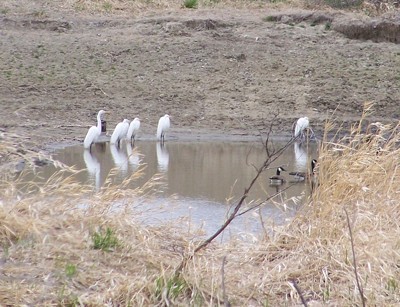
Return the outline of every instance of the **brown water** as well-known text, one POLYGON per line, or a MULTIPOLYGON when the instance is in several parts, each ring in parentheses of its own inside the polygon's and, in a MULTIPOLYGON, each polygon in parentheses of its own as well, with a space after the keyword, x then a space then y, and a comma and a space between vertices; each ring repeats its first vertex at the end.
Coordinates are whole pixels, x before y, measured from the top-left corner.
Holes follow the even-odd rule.
MULTIPOLYGON (((83 183, 90 183, 96 191, 101 188, 111 170, 116 168, 116 184, 137 170, 140 164, 146 164, 144 177, 134 183, 140 186, 159 173, 163 174, 165 183, 157 194, 159 198, 150 205, 154 207, 145 219, 147 223, 157 223, 184 218, 197 226, 202 225, 208 234, 218 228, 224 220, 231 206, 235 205, 256 174, 255 168, 262 165, 266 157, 266 152, 261 143, 242 142, 167 142, 162 146, 157 141, 137 141, 134 147, 129 144, 121 143, 121 149, 107 143, 96 144, 90 152, 81 146, 67 147, 54 153, 54 158, 70 166, 87 170, 79 174, 78 179, 83 183), (173 210, 165 210, 165 203, 170 205, 173 210)), ((281 194, 260 207, 263 219, 271 219, 279 225, 292 217, 301 203, 305 200, 309 192, 309 185, 303 182, 291 185, 289 171, 306 171, 312 158, 316 158, 316 146, 307 148, 293 144, 278 159, 272 166, 273 167, 262 174, 247 199, 247 207, 252 200, 256 203, 266 199, 280 190, 291 186, 281 194), (289 180, 282 186, 270 186, 268 178, 276 173, 276 167, 282 165, 288 172, 282 174, 289 180)), ((260 222, 258 213, 250 212, 237 220, 231 227, 235 233, 260 231, 260 222)), ((44 180, 54 173, 54 167, 45 167, 42 174, 44 180)), ((146 209, 150 208, 147 202, 146 209)), ((281 145, 275 144, 277 148, 281 145)))

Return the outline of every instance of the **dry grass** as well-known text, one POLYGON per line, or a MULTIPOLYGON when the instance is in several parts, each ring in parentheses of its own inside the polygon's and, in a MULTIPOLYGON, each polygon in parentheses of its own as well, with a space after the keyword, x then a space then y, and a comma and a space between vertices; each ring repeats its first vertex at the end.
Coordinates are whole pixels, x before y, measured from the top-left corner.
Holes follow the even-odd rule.
MULTIPOLYGON (((134 217, 132 205, 140 199, 144 202, 151 197, 150 185, 158 185, 157 180, 145 188, 132 190, 109 186, 93 195, 90 187, 82 187, 64 173, 55 176, 32 195, 20 195, 17 188, 18 182, 3 182, 1 195, 5 195, 0 208, 0 230, 2 277, 0 281, 0 302, 11 305, 103 305, 107 304, 139 306, 170 305, 224 305, 224 297, 234 306, 292 306, 301 304, 300 297, 292 282, 296 282, 307 302, 337 306, 361 305, 360 291, 357 287, 349 229, 351 226, 358 276, 368 306, 395 306, 400 299, 399 280, 400 215, 399 128, 367 123, 367 113, 359 125, 355 125, 347 136, 324 140, 320 148, 318 186, 309 202, 289 225, 276 229, 270 238, 251 243, 234 240, 222 245, 212 244, 193 256, 179 275, 174 272, 185 255, 191 254, 199 242, 177 226, 143 227, 134 217), (108 251, 93 248, 92 234, 112 228, 119 243, 108 251), (223 258, 227 258, 222 276, 221 271, 223 258), (346 209, 351 223, 346 223, 346 209)), ((126 180, 134 180, 137 174, 126 180)))

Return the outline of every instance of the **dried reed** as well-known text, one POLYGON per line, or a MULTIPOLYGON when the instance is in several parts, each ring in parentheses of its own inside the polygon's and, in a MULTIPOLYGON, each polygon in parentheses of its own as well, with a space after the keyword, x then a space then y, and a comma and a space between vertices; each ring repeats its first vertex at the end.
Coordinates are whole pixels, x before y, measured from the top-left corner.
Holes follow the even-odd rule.
MULTIPOLYGON (((2 204, 0 208, 0 231, 2 274, 0 281, 0 301, 7 305, 133 305, 137 306, 174 305, 290 306, 302 304, 325 304, 331 306, 362 305, 361 289, 367 305, 394 306, 400 299, 399 280, 400 212, 399 191, 399 127, 368 122, 369 105, 365 114, 346 136, 329 138, 327 133, 320 147, 318 179, 310 200, 290 224, 274 229, 270 236, 253 243, 233 239, 225 244, 213 243, 193 254, 198 242, 181 229, 171 225, 145 228, 136 218, 132 205, 139 199, 145 203, 151 196, 150 187, 131 190, 126 182, 121 186, 108 185, 97 193, 92 193, 90 188, 77 184, 72 176, 56 175, 39 188, 39 192, 20 195, 17 180, 8 179, 1 186, 2 204), (119 243, 108 252, 93 248, 92 235, 97 231, 111 228, 119 243), (187 255, 192 255, 180 275, 174 274, 176 268, 187 255)), ((150 184, 160 184, 158 179, 150 184)))

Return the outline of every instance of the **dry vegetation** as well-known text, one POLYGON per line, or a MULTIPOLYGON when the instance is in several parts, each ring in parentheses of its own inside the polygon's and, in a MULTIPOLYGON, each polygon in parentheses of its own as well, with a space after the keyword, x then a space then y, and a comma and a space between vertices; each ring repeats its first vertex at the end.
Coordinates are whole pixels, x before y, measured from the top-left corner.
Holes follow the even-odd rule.
MULTIPOLYGON (((144 187, 134 190, 128 189, 126 183, 140 175, 140 171, 118 187, 107 186, 94 195, 91 189, 75 182, 72 170, 60 165, 61 171, 42 186, 36 186, 35 193, 22 193, 22 180, 3 175, 1 187, 0 230, 2 277, 0 281, 0 301, 7 305, 142 305, 223 305, 229 303, 234 306, 291 306, 301 304, 301 295, 307 304, 318 303, 337 306, 362 305, 363 298, 368 306, 395 306, 400 299, 399 247, 400 243, 399 163, 400 151, 398 147, 400 133, 399 128, 368 122, 368 117, 364 118, 344 137, 325 138, 321 145, 319 160, 318 186, 307 204, 291 223, 252 243, 235 240, 219 245, 214 243, 194 254, 193 252, 200 242, 196 235, 176 226, 168 225, 144 228, 134 217, 133 208, 138 201, 144 202, 151 197, 150 190, 159 184, 157 178, 144 187), (192 255, 184 268, 177 273, 176 269, 187 255, 192 255)), ((2 145, 0 154, 5 155, 8 147, 2 145)), ((336 128, 329 124, 327 130, 336 128)))

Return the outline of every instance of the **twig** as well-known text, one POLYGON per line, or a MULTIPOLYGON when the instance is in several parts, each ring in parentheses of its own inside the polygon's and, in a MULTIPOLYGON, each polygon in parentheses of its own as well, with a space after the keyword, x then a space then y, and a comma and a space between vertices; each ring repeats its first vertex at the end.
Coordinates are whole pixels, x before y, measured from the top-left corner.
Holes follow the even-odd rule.
MULTIPOLYGON (((262 166, 258 169, 256 174, 251 181, 249 185, 244 191, 241 198, 240 198, 233 211, 228 217, 222 226, 212 235, 201 243, 194 249, 193 253, 184 258, 176 269, 175 274, 179 274, 188 261, 193 258, 196 253, 207 246, 226 229, 231 222, 237 217, 239 211, 247 197, 250 191, 263 171, 265 171, 272 163, 278 159, 281 155, 293 142, 293 138, 286 143, 283 147, 277 150, 269 151, 268 146, 269 139, 272 128, 272 123, 270 129, 267 134, 267 138, 265 144, 266 151, 267 153, 267 157, 262 166)), ((275 196, 282 192, 282 191, 277 194, 273 196, 275 196)))
POLYGON ((303 305, 306 307, 308 306, 306 301, 301 291, 301 290, 295 280, 294 279, 292 280, 291 281, 294 287, 299 295, 303 305))
POLYGON ((222 282, 221 280, 222 285, 222 289, 224 302, 224 306, 226 307, 230 307, 231 305, 228 300, 226 293, 225 284, 225 279, 224 268, 226 260, 226 256, 224 256, 222 260, 221 275, 222 282))
POLYGON ((237 214, 237 216, 240 216, 246 213, 259 207, 264 204, 268 201, 277 196, 281 194, 285 191, 292 187, 293 186, 298 184, 296 183, 294 183, 292 184, 270 196, 266 199, 255 205, 237 214))
POLYGON ((360 283, 358 274, 357 269, 356 259, 354 245, 354 241, 352 233, 352 228, 351 228, 349 216, 347 211, 345 207, 344 210, 346 215, 347 223, 349 229, 349 233, 352 251, 353 261, 354 272, 356 280, 357 287, 361 297, 362 302, 362 306, 364 307, 366 306, 365 297, 363 291, 363 289, 360 283))

